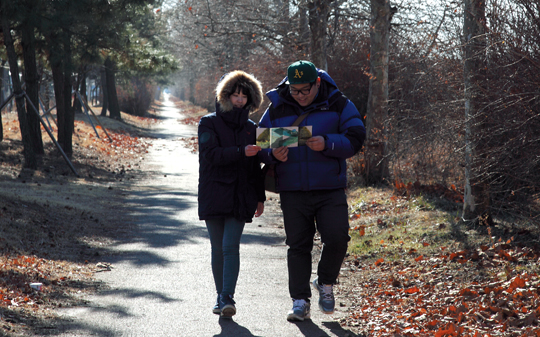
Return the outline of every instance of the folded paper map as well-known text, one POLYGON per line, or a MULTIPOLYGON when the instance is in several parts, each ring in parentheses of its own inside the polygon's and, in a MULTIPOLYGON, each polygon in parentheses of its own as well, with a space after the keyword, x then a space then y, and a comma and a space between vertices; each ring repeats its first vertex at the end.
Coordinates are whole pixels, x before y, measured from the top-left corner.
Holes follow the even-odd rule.
POLYGON ((289 147, 305 146, 307 139, 312 138, 312 126, 304 126, 302 127, 287 127, 265 128, 257 128, 257 137, 256 144, 262 148, 276 148, 284 146, 289 147))

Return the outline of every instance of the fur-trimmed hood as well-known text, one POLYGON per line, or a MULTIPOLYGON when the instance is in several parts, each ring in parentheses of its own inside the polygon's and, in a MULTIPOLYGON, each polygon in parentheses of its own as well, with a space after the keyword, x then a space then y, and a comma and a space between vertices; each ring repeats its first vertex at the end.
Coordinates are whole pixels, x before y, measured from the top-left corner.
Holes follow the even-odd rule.
POLYGON ((254 76, 243 71, 235 70, 223 76, 216 88, 216 102, 219 104, 222 111, 227 112, 233 110, 233 106, 229 98, 236 83, 239 82, 248 90, 252 100, 250 106, 245 108, 251 112, 256 111, 261 106, 263 99, 262 85, 254 76))

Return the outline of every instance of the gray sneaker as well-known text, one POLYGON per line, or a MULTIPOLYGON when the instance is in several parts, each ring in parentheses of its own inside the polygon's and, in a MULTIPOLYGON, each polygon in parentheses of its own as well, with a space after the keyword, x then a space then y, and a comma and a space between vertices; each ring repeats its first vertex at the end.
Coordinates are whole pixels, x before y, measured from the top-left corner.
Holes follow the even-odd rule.
POLYGON ((309 319, 310 317, 310 303, 303 299, 293 299, 293 308, 288 312, 287 316, 287 320, 290 321, 304 321, 304 319, 309 319))
POLYGON ((312 283, 315 289, 319 291, 319 307, 322 312, 326 314, 333 314, 335 305, 335 301, 333 291, 333 285, 320 285, 317 277, 312 283))
POLYGON ((219 302, 219 295, 217 295, 217 298, 215 304, 212 309, 212 312, 215 314, 221 314, 221 310, 219 302))

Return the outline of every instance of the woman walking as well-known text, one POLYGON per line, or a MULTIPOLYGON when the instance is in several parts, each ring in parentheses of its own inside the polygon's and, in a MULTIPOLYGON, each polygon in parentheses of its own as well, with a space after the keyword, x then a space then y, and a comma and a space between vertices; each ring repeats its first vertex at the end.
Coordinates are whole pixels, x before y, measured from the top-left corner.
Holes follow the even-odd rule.
POLYGON ((249 113, 258 109, 262 102, 263 93, 261 84, 255 77, 242 71, 237 70, 224 75, 216 87, 216 111, 201 118, 198 129, 199 149, 199 182, 198 199, 200 220, 205 220, 211 243, 211 264, 216 290, 218 295, 213 312, 229 319, 236 314, 234 295, 240 266, 239 245, 245 223, 262 214, 264 209, 265 193, 260 164, 257 153, 262 149, 256 145, 256 124, 248 118, 249 113))

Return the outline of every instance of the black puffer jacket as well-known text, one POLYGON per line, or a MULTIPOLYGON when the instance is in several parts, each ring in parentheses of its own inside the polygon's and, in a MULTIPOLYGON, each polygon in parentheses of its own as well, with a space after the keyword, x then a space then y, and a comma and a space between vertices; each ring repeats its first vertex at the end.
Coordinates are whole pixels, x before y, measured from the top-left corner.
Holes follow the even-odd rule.
POLYGON ((201 118, 198 129, 199 147, 199 188, 198 192, 199 218, 203 220, 219 217, 234 217, 240 221, 251 222, 259 202, 265 202, 264 185, 258 156, 246 157, 244 151, 245 146, 256 142, 256 124, 248 118, 249 112, 257 109, 262 101, 262 89, 259 82, 253 77, 243 72, 236 71, 226 75, 218 85, 216 97, 216 111, 201 118), (252 100, 245 109, 234 108, 230 102, 229 97, 232 92, 232 88, 237 81, 243 81, 244 86, 249 88, 252 100))

